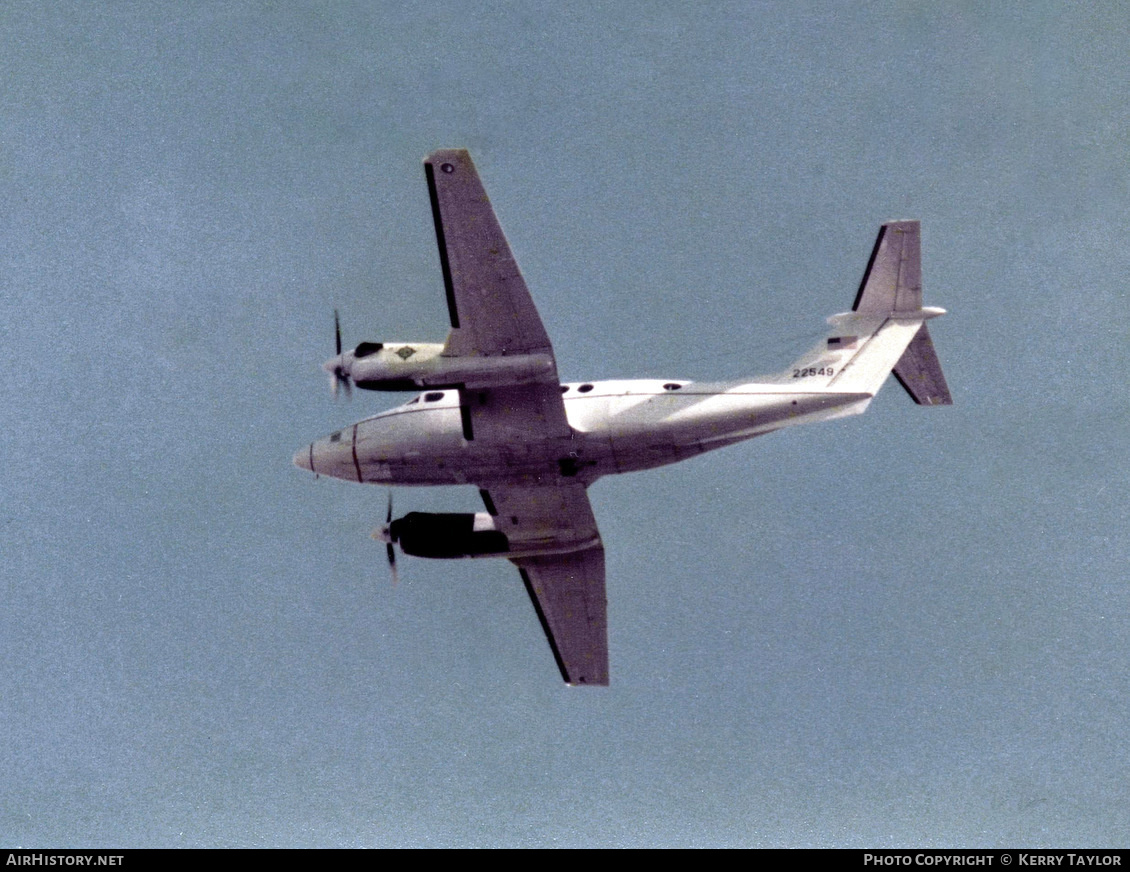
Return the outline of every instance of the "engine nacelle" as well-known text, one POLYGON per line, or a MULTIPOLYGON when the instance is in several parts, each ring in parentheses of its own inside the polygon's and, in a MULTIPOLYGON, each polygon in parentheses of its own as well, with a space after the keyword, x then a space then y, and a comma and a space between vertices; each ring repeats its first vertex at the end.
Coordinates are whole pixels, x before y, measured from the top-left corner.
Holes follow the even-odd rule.
POLYGON ((407 391, 430 388, 447 388, 462 386, 474 389, 502 385, 517 385, 541 380, 554 371, 554 362, 550 354, 528 354, 475 357, 443 356, 445 345, 437 343, 389 343, 363 342, 354 349, 333 358, 323 366, 327 372, 362 389, 386 391, 407 391))
POLYGON ((481 557, 508 554, 510 547, 506 535, 496 528, 493 517, 487 513, 432 513, 411 512, 389 524, 390 539, 399 545, 405 554, 430 558, 481 557))
POLYGON ((601 543, 595 531, 585 538, 570 537, 555 529, 527 531, 528 538, 512 539, 498 529, 495 518, 487 513, 434 513, 410 512, 401 518, 394 520, 374 536, 388 543, 397 543, 406 555, 441 559, 460 558, 536 556, 567 553, 597 546, 601 543))

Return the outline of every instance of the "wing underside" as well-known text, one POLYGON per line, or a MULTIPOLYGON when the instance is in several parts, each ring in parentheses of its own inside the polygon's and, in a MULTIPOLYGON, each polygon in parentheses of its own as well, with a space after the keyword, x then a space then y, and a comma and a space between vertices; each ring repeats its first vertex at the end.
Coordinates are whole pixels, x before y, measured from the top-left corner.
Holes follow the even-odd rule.
POLYGON ((564 680, 571 685, 606 686, 609 682, 604 564, 605 557, 603 547, 599 545, 583 551, 519 559, 515 561, 539 617, 564 680))
MULTIPOLYGON (((552 345, 468 152, 462 149, 445 149, 434 152, 424 160, 452 329, 442 354, 448 357, 491 357, 537 353, 553 359, 552 345)), ((512 443, 526 442, 531 434, 538 438, 569 434, 555 364, 538 379, 511 386, 497 386, 483 390, 460 389, 464 438, 512 443)))
POLYGON ((493 485, 483 491, 484 502, 515 550, 538 550, 539 554, 510 558, 519 569, 565 682, 575 685, 607 685, 609 679, 604 551, 584 486, 572 481, 566 484, 528 485, 493 485))
MULTIPOLYGON (((547 334, 468 152, 462 149, 445 149, 434 152, 424 160, 452 328, 444 354, 451 356, 489 356, 528 353, 553 353, 547 334)), ((546 380, 556 380, 555 373, 546 380)))
MULTIPOLYGON (((550 481, 502 481, 488 484, 482 491, 484 503, 517 556, 510 558, 520 572, 565 681, 575 685, 608 685, 608 658, 604 551, 584 486, 575 479, 556 478, 550 481)), ((448 357, 484 357, 543 354, 553 359, 551 343, 467 150, 446 149, 434 152, 424 160, 452 330, 442 353, 448 357)), ((547 446, 570 436, 555 365, 540 376, 519 384, 459 389, 464 439, 494 444, 501 462, 512 456, 515 468, 528 466, 526 454, 558 450, 547 446)))

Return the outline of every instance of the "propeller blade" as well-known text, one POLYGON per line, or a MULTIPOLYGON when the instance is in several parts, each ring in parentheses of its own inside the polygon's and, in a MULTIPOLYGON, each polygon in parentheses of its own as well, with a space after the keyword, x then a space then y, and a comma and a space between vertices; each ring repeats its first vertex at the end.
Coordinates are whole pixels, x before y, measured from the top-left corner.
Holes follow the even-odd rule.
POLYGON ((398 572, 396 562, 396 558, 395 549, 391 541, 386 547, 388 561, 390 569, 392 586, 396 588, 398 581, 398 572))
POLYGON ((397 586, 398 578, 398 572, 396 562, 396 553, 394 545, 395 540, 392 533, 392 493, 390 489, 389 493, 385 524, 379 529, 373 531, 372 538, 386 543, 386 554, 389 565, 393 586, 397 586))
POLYGON ((344 387, 346 398, 351 400, 352 394, 352 382, 349 374, 345 371, 339 312, 335 307, 334 313, 335 331, 335 353, 339 358, 331 373, 331 390, 335 400, 338 396, 340 387, 344 387))

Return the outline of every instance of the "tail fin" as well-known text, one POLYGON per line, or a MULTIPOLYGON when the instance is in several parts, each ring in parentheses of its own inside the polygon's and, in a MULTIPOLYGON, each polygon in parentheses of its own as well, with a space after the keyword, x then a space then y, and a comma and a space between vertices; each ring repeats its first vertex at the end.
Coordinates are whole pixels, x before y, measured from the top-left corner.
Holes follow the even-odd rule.
POLYGON ((913 316, 922 312, 923 322, 892 369, 896 378, 916 403, 927 405, 951 405, 952 399, 924 319, 942 312, 922 309, 920 225, 918 221, 900 221, 882 224, 852 310, 862 315, 913 316))
POLYGON ((918 221, 888 222, 881 227, 852 309, 861 315, 886 315, 890 313, 917 312, 922 306, 920 248, 920 225, 918 221))
POLYGON ((851 312, 829 317, 831 328, 825 340, 796 362, 784 378, 805 380, 806 387, 875 394, 892 371, 917 404, 942 405, 953 403, 925 322, 945 310, 922 306, 919 221, 901 221, 882 224, 851 312))

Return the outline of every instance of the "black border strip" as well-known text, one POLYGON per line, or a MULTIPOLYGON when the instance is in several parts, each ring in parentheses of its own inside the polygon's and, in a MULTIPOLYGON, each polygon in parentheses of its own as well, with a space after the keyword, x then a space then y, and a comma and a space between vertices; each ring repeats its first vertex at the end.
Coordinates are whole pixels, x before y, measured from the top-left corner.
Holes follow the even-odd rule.
POLYGON ((424 162, 425 169, 441 265, 450 320, 452 328, 460 328, 459 320, 454 292, 452 276, 438 197, 433 165, 429 162, 424 162))
MULTIPOLYGON (((993 870, 1015 866, 1063 864, 1096 868, 1127 868, 1130 850, 1122 849, 1068 847, 1010 848, 928 848, 909 846, 902 848, 832 848, 794 847, 753 849, 757 856, 792 863, 805 856, 829 859, 836 863, 829 868, 883 868, 903 866, 934 869, 969 866, 993 870)), ((373 862, 370 843, 381 839, 371 838, 359 847, 328 847, 277 848, 249 847, 199 848, 59 848, 44 847, 5 849, 8 864, 21 869, 48 867, 60 868, 90 864, 138 869, 158 863, 165 865, 172 859, 196 856, 201 863, 214 863, 217 857, 228 855, 237 861, 264 860, 302 853, 303 857, 324 856, 331 860, 347 860, 342 869, 370 868, 373 862), (357 856, 357 868, 347 864, 350 855, 357 856), (76 858, 72 863, 66 863, 64 858, 76 858)), ((629 848, 656 848, 683 847, 676 838, 664 835, 653 838, 650 845, 613 832, 598 831, 577 835, 568 840, 578 847, 629 848)), ((402 835, 383 838, 394 848, 436 847, 429 842, 402 835)), ((733 848, 732 840, 717 838, 715 846, 707 835, 704 847, 733 848)), ((498 845, 483 841, 482 847, 509 847, 509 841, 498 836, 498 845)), ((449 847, 476 847, 481 840, 472 839, 467 845, 453 845, 449 847)), ((562 847, 548 839, 536 847, 562 847)), ((202 833, 196 839, 206 841, 210 834, 202 833)))

